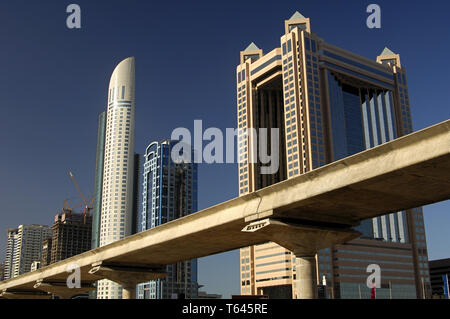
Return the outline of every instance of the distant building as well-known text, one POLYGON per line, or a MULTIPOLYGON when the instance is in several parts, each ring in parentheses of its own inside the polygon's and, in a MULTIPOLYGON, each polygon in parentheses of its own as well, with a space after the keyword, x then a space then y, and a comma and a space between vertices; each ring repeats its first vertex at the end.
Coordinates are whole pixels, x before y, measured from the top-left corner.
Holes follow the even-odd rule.
POLYGON ((443 288, 444 286, 444 278, 445 274, 450 282, 450 258, 442 259, 429 261, 432 292, 433 297, 435 296, 444 297, 444 292, 443 288))
MULTIPOLYGON (((92 216, 70 212, 65 212, 55 216, 54 223, 52 227, 51 254, 51 258, 50 263, 54 263, 82 253, 91 249, 92 233, 92 216)), ((48 261, 48 254, 47 256, 46 255, 48 261)))
POLYGON ((92 225, 92 243, 91 248, 94 249, 99 247, 100 233, 100 220, 101 216, 102 196, 103 175, 104 163, 105 142, 106 126, 106 116, 107 112, 105 111, 99 115, 98 122, 97 146, 96 159, 96 164, 94 186, 94 195, 95 199, 92 214, 93 218, 92 225))
POLYGON ((35 261, 31 264, 31 267, 30 271, 32 272, 37 270, 41 268, 41 261, 35 261))
POLYGON ((9 279, 30 271, 32 262, 41 259, 42 249, 42 245, 45 238, 51 236, 51 230, 49 226, 37 225, 21 225, 16 229, 8 229, 7 232, 8 236, 7 251, 5 262, 5 269, 6 279, 9 279))
POLYGON ((4 279, 6 280, 12 278, 13 278, 13 267, 15 262, 15 258, 17 249, 18 235, 18 228, 9 228, 11 229, 7 229, 7 244, 5 261, 4 266, 4 279))
POLYGON ((0 263, 0 281, 3 281, 4 279, 4 263, 0 263))
MULTIPOLYGON (((174 163, 171 154, 173 146, 180 142, 176 141, 165 140, 161 142, 153 142, 146 148, 143 178, 143 188, 142 213, 140 217, 140 231, 144 231, 193 213, 197 211, 197 165, 193 163, 174 163)), ((166 270, 168 274, 165 278, 138 285, 138 299, 161 299, 196 298, 198 293, 197 272, 197 259, 180 262, 167 266, 166 270)))
POLYGON ((52 237, 47 237, 49 238, 44 239, 43 243, 42 252, 41 262, 41 266, 44 267, 51 264, 51 257, 52 241, 52 237))

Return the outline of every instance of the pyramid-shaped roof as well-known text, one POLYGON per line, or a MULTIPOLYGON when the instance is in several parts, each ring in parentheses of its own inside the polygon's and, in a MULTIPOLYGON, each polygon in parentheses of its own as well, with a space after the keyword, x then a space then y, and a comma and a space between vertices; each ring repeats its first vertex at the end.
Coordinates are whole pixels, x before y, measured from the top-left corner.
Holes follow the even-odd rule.
POLYGON ((383 51, 380 55, 381 56, 395 55, 395 53, 388 48, 386 46, 383 51))
POLYGON ((288 20, 304 19, 305 19, 305 17, 297 11, 291 16, 292 17, 288 20))
POLYGON ((253 42, 243 51, 251 51, 260 50, 260 48, 253 42))

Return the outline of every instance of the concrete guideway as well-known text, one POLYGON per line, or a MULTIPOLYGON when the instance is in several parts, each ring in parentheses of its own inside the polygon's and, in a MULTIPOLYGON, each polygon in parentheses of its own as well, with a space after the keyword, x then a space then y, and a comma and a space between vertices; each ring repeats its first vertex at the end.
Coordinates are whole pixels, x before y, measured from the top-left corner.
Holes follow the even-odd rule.
POLYGON ((109 279, 117 282, 125 287, 123 298, 133 297, 135 284, 164 276, 165 265, 271 241, 287 248, 296 254, 297 280, 297 294, 299 298, 316 298, 315 271, 314 255, 318 250, 355 239, 359 234, 351 229, 365 219, 450 199, 450 120, 438 124, 325 166, 250 194, 228 201, 105 246, 95 249, 12 279, 0 283, 0 296, 7 298, 25 296, 34 290, 40 297, 43 291, 58 294, 65 298, 90 289, 92 283, 100 279, 109 279), (80 266, 82 286, 77 293, 62 285, 70 274, 66 270, 72 263, 80 266), (42 282, 58 288, 37 284, 42 282))

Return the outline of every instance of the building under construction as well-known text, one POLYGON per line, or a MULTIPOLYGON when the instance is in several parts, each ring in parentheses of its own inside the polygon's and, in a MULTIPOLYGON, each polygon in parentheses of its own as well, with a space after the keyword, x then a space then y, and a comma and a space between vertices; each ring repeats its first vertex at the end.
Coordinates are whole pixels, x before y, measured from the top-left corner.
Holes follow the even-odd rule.
POLYGON ((83 214, 66 211, 61 214, 56 215, 52 229, 52 239, 44 242, 44 245, 47 244, 47 248, 43 254, 42 262, 42 266, 60 261, 82 253, 91 249, 92 217, 85 213, 83 214), (51 248, 50 253, 48 250, 49 246, 51 248))
POLYGON ((48 265, 51 263, 51 257, 52 241, 52 237, 47 237, 43 242, 42 250, 41 263, 41 267, 48 265))

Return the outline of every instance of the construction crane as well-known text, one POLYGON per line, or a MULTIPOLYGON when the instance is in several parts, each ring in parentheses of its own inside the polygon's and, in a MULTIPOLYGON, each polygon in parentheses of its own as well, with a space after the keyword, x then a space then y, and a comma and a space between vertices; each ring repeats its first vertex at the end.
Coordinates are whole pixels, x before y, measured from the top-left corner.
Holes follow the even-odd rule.
POLYGON ((84 216, 86 219, 86 216, 90 216, 90 211, 92 210, 94 201, 95 201, 95 197, 91 196, 93 197, 89 198, 89 202, 87 201, 80 188, 72 172, 70 171, 69 170, 69 175, 82 200, 85 208, 84 209, 84 216))
POLYGON ((80 206, 84 204, 84 202, 79 203, 76 205, 72 207, 70 207, 68 201, 70 199, 66 199, 65 201, 64 199, 64 204, 62 209, 62 213, 71 213, 74 209, 79 207, 80 206))

